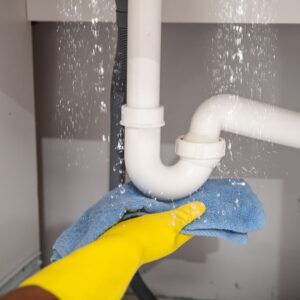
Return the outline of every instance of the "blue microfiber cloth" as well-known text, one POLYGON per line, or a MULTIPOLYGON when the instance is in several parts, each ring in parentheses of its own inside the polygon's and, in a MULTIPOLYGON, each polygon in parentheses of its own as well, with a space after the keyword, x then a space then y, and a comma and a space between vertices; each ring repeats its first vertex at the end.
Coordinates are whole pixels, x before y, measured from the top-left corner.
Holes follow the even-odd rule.
POLYGON ((204 215, 185 227, 181 232, 197 236, 216 237, 239 244, 245 244, 248 240, 247 233, 261 229, 265 223, 265 215, 261 204, 247 183, 241 179, 209 179, 197 192, 186 198, 172 202, 165 202, 153 199, 148 197, 143 194, 131 183, 126 184, 109 192, 103 198, 84 213, 77 222, 64 231, 61 236, 57 239, 53 247, 53 254, 51 260, 55 261, 67 255, 73 251, 95 240, 111 227, 122 220, 142 215, 170 210, 192 201, 199 200, 205 203, 207 209, 204 215))

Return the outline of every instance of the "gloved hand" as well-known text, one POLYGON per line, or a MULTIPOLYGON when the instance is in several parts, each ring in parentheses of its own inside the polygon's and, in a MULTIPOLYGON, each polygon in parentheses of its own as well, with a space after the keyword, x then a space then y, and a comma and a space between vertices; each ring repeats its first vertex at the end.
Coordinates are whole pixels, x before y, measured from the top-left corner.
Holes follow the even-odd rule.
POLYGON ((181 229, 205 212, 205 207, 203 203, 199 202, 192 202, 181 207, 170 211, 145 216, 124 221, 114 226, 94 242, 74 252, 68 256, 52 264, 24 282, 21 286, 28 286, 32 285, 39 286, 50 292, 61 300, 92 300, 99 299, 112 300, 121 299, 130 281, 135 273, 141 265, 164 257, 172 253, 192 237, 188 235, 184 235, 180 233, 181 229))

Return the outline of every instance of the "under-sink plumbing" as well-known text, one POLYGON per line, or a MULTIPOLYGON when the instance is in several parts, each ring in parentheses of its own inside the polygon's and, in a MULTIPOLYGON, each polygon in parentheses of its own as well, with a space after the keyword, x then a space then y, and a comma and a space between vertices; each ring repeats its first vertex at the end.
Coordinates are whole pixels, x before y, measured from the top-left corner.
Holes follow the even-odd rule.
POLYGON ((160 142, 161 128, 164 124, 164 108, 159 104, 160 84, 161 17, 162 0, 129 0, 128 33, 128 70, 127 105, 122 107, 122 123, 125 127, 125 162, 128 175, 135 185, 146 194, 163 199, 177 199, 188 195, 197 190, 207 179, 225 154, 225 141, 220 136, 221 131, 226 131, 249 137, 293 147, 300 148, 300 113, 261 103, 234 95, 220 95, 212 97, 200 105, 193 116, 189 132, 176 140, 176 153, 180 158, 178 162, 172 166, 166 166, 161 162, 160 153, 160 142))

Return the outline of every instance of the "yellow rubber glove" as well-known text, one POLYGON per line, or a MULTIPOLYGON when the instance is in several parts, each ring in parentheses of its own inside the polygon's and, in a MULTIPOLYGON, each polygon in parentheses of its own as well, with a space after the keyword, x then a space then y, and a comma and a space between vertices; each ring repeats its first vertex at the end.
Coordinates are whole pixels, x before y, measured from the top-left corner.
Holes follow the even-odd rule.
POLYGON ((68 256, 54 263, 41 271, 21 284, 21 287, 33 285, 38 286, 50 292, 59 299, 64 300, 114 300, 121 299, 132 277, 142 264, 150 262, 164 257, 172 253, 192 237, 188 235, 184 235, 180 233, 181 229, 205 212, 205 207, 203 203, 199 202, 192 202, 177 209, 166 212, 148 215, 128 220, 120 223, 114 226, 94 242, 72 253, 68 256))

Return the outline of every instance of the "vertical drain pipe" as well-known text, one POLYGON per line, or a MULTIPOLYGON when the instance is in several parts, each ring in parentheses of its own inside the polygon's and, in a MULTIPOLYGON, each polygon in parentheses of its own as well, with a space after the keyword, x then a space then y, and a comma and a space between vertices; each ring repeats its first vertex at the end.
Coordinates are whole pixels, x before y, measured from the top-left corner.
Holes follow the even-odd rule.
MULTIPOLYGON (((128 19, 128 0, 116 0, 117 15, 118 37, 115 61, 112 78, 111 91, 111 118, 110 141, 110 171, 109 184, 110 190, 116 188, 119 184, 123 184, 125 181, 124 144, 124 128, 120 125, 121 115, 121 109, 122 105, 126 104, 127 82, 127 51, 128 29, 127 21, 128 19)), ((146 285, 138 272, 137 272, 131 282, 131 288, 140 300, 156 300, 156 298, 146 285)))

